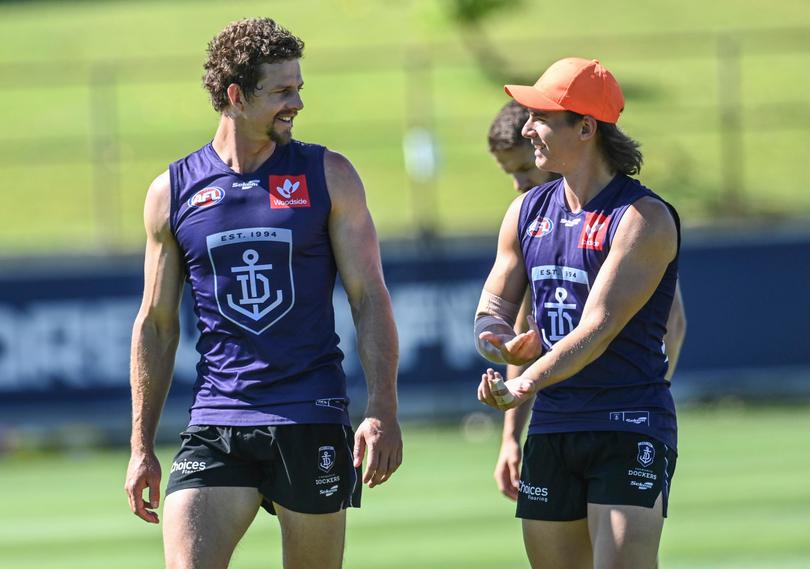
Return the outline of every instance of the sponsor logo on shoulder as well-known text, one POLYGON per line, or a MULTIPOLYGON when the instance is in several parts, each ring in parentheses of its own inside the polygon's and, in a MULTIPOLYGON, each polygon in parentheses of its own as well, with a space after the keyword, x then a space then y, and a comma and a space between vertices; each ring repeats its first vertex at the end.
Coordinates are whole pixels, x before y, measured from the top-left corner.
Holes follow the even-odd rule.
POLYGON ((233 188, 239 188, 243 190, 247 190, 259 186, 261 180, 257 179, 253 179, 245 182, 234 182, 232 185, 233 188))
POLYGON ((307 184, 306 175, 270 175, 269 180, 270 204, 272 209, 307 208, 311 207, 311 203, 307 184))
POLYGON ((325 473, 330 472, 334 466, 336 455, 335 448, 332 446, 321 446, 318 450, 318 468, 325 473))
POLYGON ((195 193, 188 201, 188 205, 192 207, 199 207, 203 208, 212 206, 220 202, 225 197, 225 192, 222 188, 213 186, 211 187, 207 187, 195 193))
POLYGON ((600 251, 604 249, 606 239, 610 220, 610 216, 600 212, 589 212, 586 217, 585 223, 581 231, 577 247, 581 249, 587 249, 600 251))
POLYGON ((526 231, 526 235, 535 238, 541 238, 552 232, 554 223, 547 217, 538 217, 530 224, 526 231))
POLYGON ((636 425, 644 425, 649 426, 650 424, 648 411, 615 411, 610 412, 609 419, 613 421, 628 423, 636 425))
POLYGON ((201 471, 206 468, 206 461, 194 461, 185 459, 183 460, 173 462, 170 470, 170 474, 177 472, 183 474, 189 474, 201 471))

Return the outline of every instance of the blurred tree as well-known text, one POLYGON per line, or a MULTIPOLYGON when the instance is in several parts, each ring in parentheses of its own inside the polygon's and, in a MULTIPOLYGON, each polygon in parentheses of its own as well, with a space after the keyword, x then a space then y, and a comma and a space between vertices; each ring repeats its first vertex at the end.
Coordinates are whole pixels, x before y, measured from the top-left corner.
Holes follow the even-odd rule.
POLYGON ((497 46, 487 35, 484 26, 485 21, 494 14, 508 10, 513 10, 524 4, 525 0, 451 0, 449 4, 452 18, 459 27, 462 39, 466 48, 475 58, 479 66, 486 75, 495 82, 500 84, 512 82, 518 79, 510 64, 509 58, 498 51, 497 46))

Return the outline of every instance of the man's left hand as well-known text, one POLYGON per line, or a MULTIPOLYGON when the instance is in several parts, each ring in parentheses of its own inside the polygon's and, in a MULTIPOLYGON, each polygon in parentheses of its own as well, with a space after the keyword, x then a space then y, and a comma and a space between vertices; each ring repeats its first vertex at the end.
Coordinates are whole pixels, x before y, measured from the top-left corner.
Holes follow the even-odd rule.
POLYGON ((354 468, 360 467, 367 449, 367 461, 365 470, 363 474, 363 482, 371 488, 388 480, 399 467, 402 462, 403 446, 400 428, 396 417, 385 418, 378 414, 369 414, 358 428, 355 435, 354 456, 354 468))
POLYGON ((502 411, 517 407, 532 397, 536 390, 534 383, 530 380, 522 376, 505 381, 504 385, 515 398, 507 404, 500 404, 496 399, 490 388, 490 381, 498 378, 502 378, 500 373, 490 368, 482 376, 481 382, 478 388, 478 400, 487 405, 502 411))

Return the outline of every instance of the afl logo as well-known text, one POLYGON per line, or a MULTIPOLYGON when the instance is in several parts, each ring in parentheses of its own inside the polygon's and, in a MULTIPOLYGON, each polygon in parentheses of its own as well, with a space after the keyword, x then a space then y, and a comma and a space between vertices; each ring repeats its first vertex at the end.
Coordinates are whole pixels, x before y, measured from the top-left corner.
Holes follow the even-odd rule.
POLYGON ((526 230, 526 234, 531 237, 540 238, 550 233, 553 228, 553 222, 547 217, 535 219, 526 230))
POLYGON ((188 201, 188 205, 192 207, 208 207, 214 205, 219 202, 224 198, 225 193, 223 189, 218 187, 207 187, 195 193, 188 201))

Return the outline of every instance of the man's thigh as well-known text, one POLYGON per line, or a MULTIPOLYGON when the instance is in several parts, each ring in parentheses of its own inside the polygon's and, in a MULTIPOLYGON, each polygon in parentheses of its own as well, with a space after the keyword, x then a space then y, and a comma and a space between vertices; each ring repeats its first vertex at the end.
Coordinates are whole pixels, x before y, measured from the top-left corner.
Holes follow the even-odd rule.
POLYGON ((655 569, 657 565, 657 557, 664 519, 662 509, 662 498, 660 494, 652 508, 637 506, 592 504, 588 504, 588 527, 593 545, 594 569, 655 569))
POLYGON ((318 514, 299 513, 285 508, 277 503, 273 503, 273 507, 278 517, 281 526, 284 569, 340 569, 342 565, 345 537, 346 519, 346 509, 332 513, 318 514))
POLYGON ((226 569, 234 549, 254 518, 259 508, 262 498, 257 489, 246 487, 208 487, 177 490, 166 497, 163 513, 163 529, 165 560, 167 569, 226 569))
POLYGON ((524 519, 522 523, 524 544, 530 564, 533 569, 592 569, 591 543, 588 528, 588 521, 584 519, 573 521, 545 521, 524 519))

